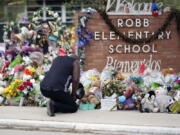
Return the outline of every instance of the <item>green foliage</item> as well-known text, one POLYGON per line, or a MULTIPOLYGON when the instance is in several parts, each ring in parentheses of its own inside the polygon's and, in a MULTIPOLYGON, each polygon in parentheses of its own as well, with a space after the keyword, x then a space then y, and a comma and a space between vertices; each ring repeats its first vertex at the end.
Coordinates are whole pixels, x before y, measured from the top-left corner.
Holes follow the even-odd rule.
POLYGON ((68 3, 66 4, 75 5, 83 5, 85 7, 91 7, 95 9, 98 9, 105 10, 106 6, 106 4, 107 0, 72 0, 68 3))
POLYGON ((108 96, 108 97, 113 95, 114 93, 118 96, 123 95, 123 93, 125 89, 125 87, 121 80, 117 80, 113 79, 115 80, 111 80, 104 85, 102 89, 103 95, 104 96, 108 96))

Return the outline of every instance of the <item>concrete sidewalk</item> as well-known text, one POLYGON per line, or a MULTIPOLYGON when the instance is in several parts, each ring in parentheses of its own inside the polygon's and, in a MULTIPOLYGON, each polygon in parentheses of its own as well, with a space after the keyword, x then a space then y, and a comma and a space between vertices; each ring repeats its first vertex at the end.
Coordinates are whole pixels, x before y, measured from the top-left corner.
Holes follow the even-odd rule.
POLYGON ((48 117, 46 113, 46 108, 34 107, 14 107, 4 106, 6 107, 0 106, 0 128, 24 128, 40 130, 57 130, 61 131, 66 130, 64 131, 97 132, 107 132, 113 133, 124 132, 135 133, 158 134, 167 134, 180 135, 180 114, 155 113, 142 113, 135 111, 103 111, 99 110, 85 111, 79 111, 73 114, 64 114, 60 113, 53 117, 48 117))

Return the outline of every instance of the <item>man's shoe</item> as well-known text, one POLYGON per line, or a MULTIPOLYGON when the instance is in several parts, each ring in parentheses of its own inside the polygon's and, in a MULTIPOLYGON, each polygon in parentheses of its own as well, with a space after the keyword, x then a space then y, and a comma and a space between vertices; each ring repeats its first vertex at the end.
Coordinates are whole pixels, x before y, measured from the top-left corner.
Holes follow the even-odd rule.
POLYGON ((50 99, 47 103, 47 114, 52 117, 53 116, 55 116, 54 107, 54 102, 51 100, 50 99))

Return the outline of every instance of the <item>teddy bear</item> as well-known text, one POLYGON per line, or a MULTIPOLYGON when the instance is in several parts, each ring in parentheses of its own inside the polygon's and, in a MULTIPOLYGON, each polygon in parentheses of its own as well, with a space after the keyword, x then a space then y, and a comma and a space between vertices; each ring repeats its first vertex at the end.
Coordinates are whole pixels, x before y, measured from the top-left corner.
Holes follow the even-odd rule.
POLYGON ((141 107, 140 111, 143 112, 159 112, 159 109, 157 101, 155 96, 156 96, 154 91, 149 91, 144 97, 141 101, 141 107))
POLYGON ((117 108, 119 110, 132 110, 136 108, 140 108, 138 107, 137 107, 139 103, 137 102, 139 102, 140 90, 136 84, 132 84, 132 85, 126 88, 123 95, 118 97, 117 104, 118 105, 117 108))
POLYGON ((164 69, 161 71, 164 76, 166 76, 168 74, 174 74, 175 72, 173 68, 166 68, 168 69, 164 69))
POLYGON ((122 103, 121 101, 123 97, 126 98, 123 96, 121 96, 117 99, 120 101, 117 101, 117 109, 120 110, 134 110, 136 106, 135 104, 135 100, 132 98, 125 99, 122 103))
POLYGON ((158 87, 160 88, 156 88, 154 91, 156 95, 167 95, 168 92, 166 88, 165 90, 165 87, 158 87))
POLYGON ((161 113, 162 112, 167 112, 167 108, 169 105, 173 100, 173 98, 171 96, 167 95, 167 90, 163 89, 165 88, 160 88, 160 90, 156 90, 155 94, 156 92, 156 99, 161 113))
POLYGON ((101 92, 100 87, 101 83, 100 80, 95 80, 97 81, 93 81, 91 84, 91 88, 90 89, 86 91, 86 95, 81 99, 80 98, 80 103, 87 104, 87 103, 94 104, 95 106, 95 108, 99 108, 100 106, 100 101, 102 98, 102 90, 101 92))
POLYGON ((94 104, 96 108, 98 108, 100 104, 100 102, 97 97, 93 94, 91 94, 84 96, 81 100, 80 98, 80 103, 84 104, 91 103, 89 104, 94 104))
POLYGON ((100 90, 101 82, 100 80, 97 80, 91 83, 91 87, 86 93, 87 95, 92 94, 93 94, 97 97, 99 101, 102 99, 102 91, 100 90))
POLYGON ((125 91, 124 90, 124 95, 126 98, 127 99, 131 97, 133 97, 131 96, 135 93, 138 93, 140 90, 140 88, 137 88, 139 87, 135 84, 130 85, 132 86, 127 87, 125 91))

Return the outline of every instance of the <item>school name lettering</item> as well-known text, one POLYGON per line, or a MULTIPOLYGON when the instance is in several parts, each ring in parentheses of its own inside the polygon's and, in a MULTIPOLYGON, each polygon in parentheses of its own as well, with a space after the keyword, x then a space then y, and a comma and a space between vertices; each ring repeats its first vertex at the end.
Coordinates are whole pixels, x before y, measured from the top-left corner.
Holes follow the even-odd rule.
MULTIPOLYGON (((150 27, 150 20, 146 18, 142 18, 130 19, 126 18, 128 19, 117 19, 116 24, 118 25, 116 25, 120 30, 121 28, 126 29, 126 27, 128 31, 121 32, 129 38, 136 39, 138 40, 139 39, 149 38, 150 36, 154 35, 155 32, 153 31, 143 30, 145 31, 136 30, 136 31, 129 29, 132 28, 137 28, 141 29, 142 28, 146 28, 150 27)), ((119 43, 120 44, 110 44, 108 47, 108 51, 110 54, 115 53, 119 53, 117 54, 124 53, 157 53, 158 51, 155 46, 156 46, 155 44, 147 45, 149 44, 141 45, 131 45, 119 43)), ((101 31, 95 31, 94 34, 94 40, 97 41, 101 41, 99 40, 106 41, 121 41, 122 39, 117 35, 116 35, 114 31, 107 32, 101 31)), ((160 33, 157 38, 159 39, 157 40, 167 40, 171 39, 171 31, 167 30, 165 31, 160 32, 160 33)))
MULTIPOLYGON (((128 61, 124 60, 120 60, 116 59, 111 56, 108 56, 107 59, 106 63, 106 67, 113 67, 113 68, 121 73, 133 73, 138 72, 140 66, 143 64, 147 67, 148 67, 153 70, 160 71, 161 67, 161 60, 154 57, 153 54, 159 53, 158 48, 156 43, 142 44, 141 45, 135 44, 130 44, 122 41, 121 37, 120 37, 113 31, 108 31, 110 32, 105 31, 101 30, 103 31, 95 31, 94 34, 94 40, 97 41, 114 41, 114 42, 104 42, 105 47, 108 43, 109 43, 107 49, 108 53, 111 54, 130 54, 132 53, 137 54, 142 53, 146 54, 146 58, 144 59, 136 59, 128 61), (148 59, 147 54, 150 54, 148 59)), ((151 30, 151 24, 150 19, 146 18, 126 18, 124 19, 120 18, 115 21, 115 25, 123 34, 129 38, 134 39, 138 39, 136 40, 148 38, 155 34, 155 32, 151 30)), ((172 37, 172 32, 167 29, 166 31, 161 31, 157 38, 159 40, 170 40, 172 37)))
POLYGON ((108 56, 107 59, 106 67, 110 67, 117 71, 121 73, 137 73, 139 70, 139 68, 141 64, 145 64, 145 66, 151 69, 156 71, 160 71, 160 68, 161 60, 153 60, 152 55, 150 55, 149 59, 138 60, 130 61, 123 61, 115 59, 111 56, 108 56))
POLYGON ((110 54, 116 53, 120 54, 123 53, 127 54, 125 53, 142 53, 140 52, 145 53, 156 53, 158 52, 156 48, 157 48, 154 44, 150 45, 141 45, 143 46, 135 45, 124 45, 118 44, 120 45, 109 45, 109 50, 108 50, 110 54))
MULTIPOLYGON (((98 41, 99 40, 105 40, 103 41, 112 40, 121 40, 119 36, 116 36, 115 32, 113 31, 108 32, 110 33, 100 32, 96 32, 98 31, 94 32, 94 40, 98 41)), ((127 36, 129 38, 139 39, 148 38, 150 36, 154 35, 154 32, 145 31, 141 32, 143 31, 136 32, 138 31, 129 31, 127 32, 123 32, 123 34, 127 36)), ((158 36, 159 41, 160 40, 165 40, 163 39, 169 40, 171 37, 171 31, 163 31, 165 32, 161 32, 158 36)))

